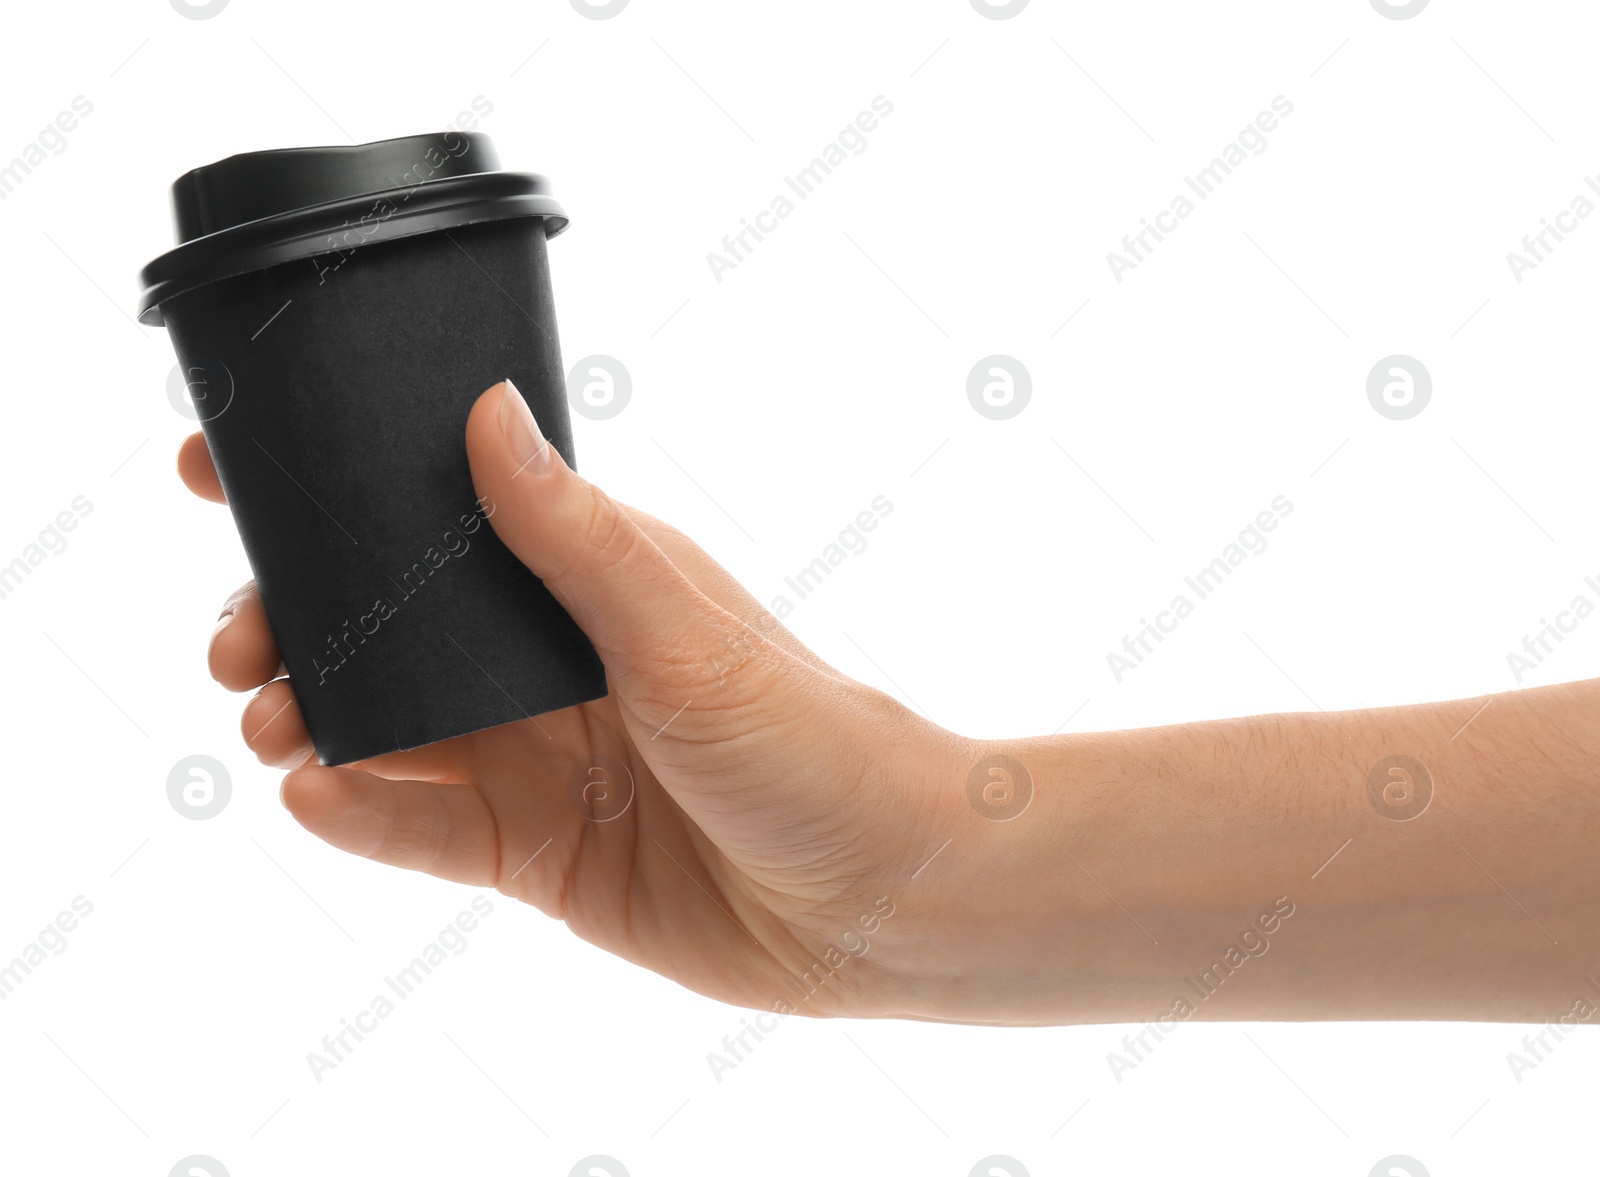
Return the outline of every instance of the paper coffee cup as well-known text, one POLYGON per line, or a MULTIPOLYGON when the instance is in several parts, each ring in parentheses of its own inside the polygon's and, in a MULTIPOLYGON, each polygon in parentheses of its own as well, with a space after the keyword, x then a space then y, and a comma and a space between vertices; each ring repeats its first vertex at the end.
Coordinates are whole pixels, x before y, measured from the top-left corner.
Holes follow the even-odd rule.
POLYGON ((143 269, 139 320, 168 329, 300 706, 322 763, 339 765, 588 702, 606 694, 605 672, 590 642, 539 580, 498 540, 488 522, 496 504, 476 502, 464 446, 464 425, 476 396, 499 379, 511 378, 526 397, 545 436, 575 466, 545 244, 568 223, 541 176, 503 171, 487 135, 451 131, 353 146, 252 152, 191 171, 171 188, 178 246, 143 269))

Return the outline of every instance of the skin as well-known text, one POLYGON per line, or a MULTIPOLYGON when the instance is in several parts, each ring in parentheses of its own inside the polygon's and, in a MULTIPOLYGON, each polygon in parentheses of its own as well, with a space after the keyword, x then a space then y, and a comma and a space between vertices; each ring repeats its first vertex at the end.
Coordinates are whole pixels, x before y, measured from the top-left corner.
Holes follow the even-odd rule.
MULTIPOLYGON (((241 718, 244 740, 265 764, 287 768, 281 799, 303 827, 343 851, 506 894, 563 920, 584 939, 720 1001, 786 1013, 1013 1024, 1251 1019, 1484 1019, 1547 1022, 1600 1006, 1600 855, 1593 851, 1600 828, 1600 683, 1578 683, 1453 702, 1357 712, 1277 715, 1142 730, 985 742, 950 733, 822 662, 688 537, 586 482, 542 441, 519 393, 497 384, 476 402, 465 431, 473 479, 499 537, 552 591, 592 639, 606 666, 610 695, 596 702, 343 768, 319 766, 253 583, 230 596, 209 646, 210 673, 230 691, 255 691, 241 718), (603 822, 569 798, 568 782, 606 759, 626 765, 634 792, 622 815, 603 822), (1375 764, 1398 753, 1422 765, 1421 777, 1379 776, 1376 800, 1367 789, 1375 764)), ((225 500, 202 435, 180 447, 178 473, 201 499, 225 500)))

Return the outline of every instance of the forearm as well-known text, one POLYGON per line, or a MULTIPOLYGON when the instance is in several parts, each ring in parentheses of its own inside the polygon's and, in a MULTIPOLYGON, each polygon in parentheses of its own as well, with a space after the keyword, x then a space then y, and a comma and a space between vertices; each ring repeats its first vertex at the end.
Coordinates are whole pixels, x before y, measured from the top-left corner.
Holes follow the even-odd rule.
POLYGON ((1018 816, 995 821, 950 783, 944 789, 950 844, 928 869, 942 880, 903 888, 901 930, 941 928, 907 950, 927 954, 920 982, 898 995, 910 1016, 1021 1023, 1214 1019, 1555 1019, 1582 997, 1600 1006, 1600 920, 1600 683, 1584 683, 1440 704, 1331 714, 1291 714, 1092 735, 967 745, 974 761, 1001 753, 1023 764, 1032 780, 1033 799, 1018 816), (1425 769, 1408 797, 1405 778, 1382 773, 1369 793, 1374 767, 1399 754, 1425 769), (931 959, 935 939, 944 947, 946 964, 931 959))

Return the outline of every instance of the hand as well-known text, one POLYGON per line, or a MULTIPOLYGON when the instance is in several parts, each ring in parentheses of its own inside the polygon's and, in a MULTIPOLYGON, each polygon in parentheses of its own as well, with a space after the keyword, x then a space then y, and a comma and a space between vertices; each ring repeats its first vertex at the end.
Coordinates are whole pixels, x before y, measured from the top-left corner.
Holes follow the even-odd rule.
MULTIPOLYGON (((1592 766, 1600 761, 1600 680, 1424 706, 1259 717, 1131 731, 980 742, 954 736, 824 664, 683 534, 615 501, 571 471, 536 432, 520 394, 496 385, 472 409, 466 440, 475 485, 498 535, 548 586, 597 646, 612 693, 596 702, 343 768, 319 767, 253 585, 231 597, 209 651, 213 676, 233 690, 261 689, 244 711, 245 740, 265 763, 289 767, 282 799, 305 828, 346 851, 525 899, 592 942, 714 998, 769 1011, 1018 1024, 1303 1018, 1589 1018, 1600 935, 1592 925, 1600 868, 1592 849, 1600 813, 1592 766), (1418 820, 1394 820, 1368 779, 1397 749, 1421 763, 1444 795, 1418 820), (581 802, 586 773, 608 759, 625 765, 635 792, 619 816, 615 796, 598 815, 581 802), (1020 770, 1025 815, 968 793, 999 756, 1020 770)), ((221 502, 223 492, 199 434, 179 452, 180 473, 196 494, 221 502)))
MULTIPOLYGON (((211 674, 232 691, 260 689, 243 711, 244 740, 264 763, 287 768, 282 802, 306 829, 344 851, 471 885, 490 886, 564 920, 583 938, 713 998, 765 1010, 781 1002, 811 1015, 891 1013, 917 982, 867 950, 892 924, 896 889, 941 846, 940 783, 959 785, 974 754, 957 738, 827 665, 766 612, 730 575, 685 535, 635 509, 623 506, 573 472, 541 437, 520 394, 506 383, 484 392, 470 414, 465 438, 478 496, 496 506, 489 520, 500 538, 551 590, 593 641, 605 665, 611 692, 602 700, 342 768, 320 767, 253 582, 230 597, 209 648, 211 674), (624 812, 612 817, 628 786, 615 780, 600 821, 569 798, 569 784, 608 759, 627 766, 634 793, 624 812)), ((200 498, 224 500, 203 435, 195 434, 179 450, 179 475, 200 498)))

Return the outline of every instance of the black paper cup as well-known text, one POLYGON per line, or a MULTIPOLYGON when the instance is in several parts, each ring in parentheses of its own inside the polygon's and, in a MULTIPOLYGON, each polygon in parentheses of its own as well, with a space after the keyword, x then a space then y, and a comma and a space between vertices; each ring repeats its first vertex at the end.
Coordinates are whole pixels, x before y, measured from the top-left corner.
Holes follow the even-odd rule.
POLYGON ((590 642, 539 580, 498 540, 487 520, 496 507, 475 497, 464 447, 464 426, 473 401, 489 385, 509 377, 526 397, 542 430, 569 464, 575 464, 545 243, 567 223, 541 176, 502 172, 487 136, 449 132, 347 147, 266 151, 232 157, 179 178, 172 193, 179 246, 143 270, 139 321, 167 326, 320 762, 341 764, 433 742, 603 697, 605 672, 590 642))

